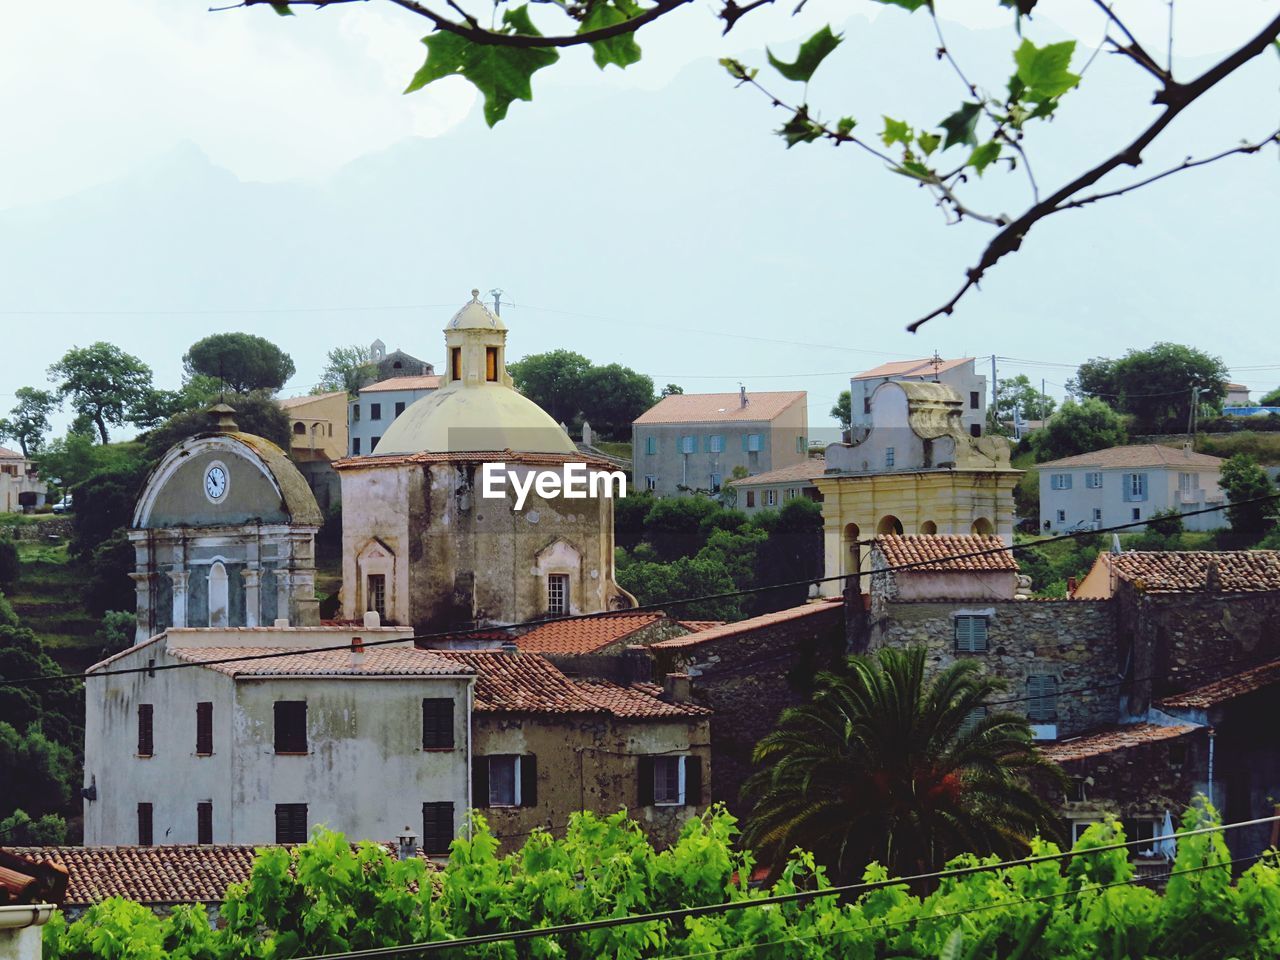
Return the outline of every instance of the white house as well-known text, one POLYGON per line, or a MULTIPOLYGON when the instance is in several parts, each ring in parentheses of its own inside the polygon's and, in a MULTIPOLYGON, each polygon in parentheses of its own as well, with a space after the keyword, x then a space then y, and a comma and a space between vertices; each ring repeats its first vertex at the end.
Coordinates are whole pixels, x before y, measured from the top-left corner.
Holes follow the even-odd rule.
POLYGON ((986 429, 988 386, 987 378, 976 371, 975 357, 944 359, 937 357, 886 363, 853 376, 851 380, 851 421, 855 442, 859 433, 868 430, 872 423, 872 395, 881 384, 892 381, 938 382, 951 388, 958 394, 963 402, 962 422, 966 431, 973 437, 982 436, 986 429))
POLYGON ((12 513, 17 512, 30 512, 46 502, 47 486, 39 477, 34 463, 21 453, 0 446, 0 511, 12 513))
MULTIPOLYGON (((1222 504, 1225 497, 1218 483, 1222 459, 1186 449, 1150 444, 1114 447, 1039 464, 1040 530, 1053 532, 1112 526, 1146 520, 1156 513, 1172 510, 1188 513, 1222 504)), ((1227 520, 1224 512, 1188 517, 1184 522, 1188 530, 1210 530, 1226 526, 1227 520)))
POLYGON ((395 420, 416 401, 432 394, 440 387, 442 379, 438 374, 421 375, 399 375, 362 387, 357 397, 349 402, 348 420, 349 454, 353 456, 367 455, 374 452, 382 436, 395 420))
POLYGON ((430 804, 442 836, 423 838, 424 849, 436 853, 448 845, 470 805, 470 699, 476 671, 465 664, 414 647, 410 629, 367 627, 173 628, 91 667, 86 685, 84 841, 88 844, 252 844, 305 842, 312 827, 322 823, 355 839, 387 839, 422 819, 430 804), (394 642, 365 649, 363 642, 394 642), (321 647, 344 647, 327 652, 307 652, 321 647), (294 655, 261 658, 293 650, 294 655))

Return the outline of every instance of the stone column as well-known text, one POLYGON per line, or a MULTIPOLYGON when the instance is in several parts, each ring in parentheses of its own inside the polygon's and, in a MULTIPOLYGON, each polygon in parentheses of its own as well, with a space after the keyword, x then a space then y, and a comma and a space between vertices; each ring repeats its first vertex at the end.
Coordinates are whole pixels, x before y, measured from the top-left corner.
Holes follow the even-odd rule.
POLYGON ((245 627, 258 627, 260 619, 260 589, 261 571, 255 564, 240 572, 244 581, 245 601, 245 627))
POLYGON ((190 574, 184 569, 177 569, 167 572, 173 583, 173 596, 172 619, 171 626, 176 627, 187 627, 187 592, 190 574))
POLYGON ((153 613, 151 605, 151 595, 152 577, 150 573, 144 572, 133 572, 128 575, 135 582, 136 600, 136 620, 135 643, 141 643, 150 638, 153 627, 153 613))

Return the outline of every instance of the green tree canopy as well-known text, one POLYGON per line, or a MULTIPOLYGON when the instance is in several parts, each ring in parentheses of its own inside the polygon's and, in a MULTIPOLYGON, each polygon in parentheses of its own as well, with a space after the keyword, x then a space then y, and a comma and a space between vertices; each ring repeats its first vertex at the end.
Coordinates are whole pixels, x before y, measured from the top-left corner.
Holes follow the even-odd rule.
POLYGON ((1226 461, 1221 468, 1219 482, 1228 502, 1227 514, 1233 531, 1252 540, 1260 538, 1274 525, 1280 513, 1280 505, 1275 500, 1261 503, 1245 503, 1249 501, 1274 495, 1278 492, 1265 471, 1251 455, 1241 453, 1233 456, 1226 461))
MULTIPOLYGON (((244 395, 228 395, 225 402, 235 409, 234 418, 241 432, 262 436, 288 452, 291 444, 290 420, 278 403, 272 398, 258 392, 244 395)), ((205 408, 192 408, 174 415, 143 437, 147 460, 158 461, 171 446, 191 436, 210 431, 214 426, 205 408)))
POLYGON ((231 392, 244 394, 257 390, 276 392, 295 374, 295 365, 287 353, 261 336, 240 332, 214 334, 204 338, 192 345, 183 357, 184 368, 188 376, 200 375, 221 380, 231 392))
POLYGON ((585 419, 599 435, 612 439, 629 438, 631 422, 654 403, 654 386, 651 378, 619 364, 596 366, 585 356, 568 350, 559 350, 531 355, 509 364, 508 368, 517 389, 544 409, 556 420, 577 430, 585 419))
POLYGON ((674 395, 681 395, 685 392, 682 387, 673 383, 669 383, 664 386, 660 394, 660 397, 664 397, 674 395))
POLYGON ((837 400, 830 411, 830 416, 838 421, 843 431, 849 431, 851 427, 852 414, 851 403, 851 390, 844 390, 838 395, 837 400))
POLYGON ((1280 406, 1280 387, 1278 387, 1263 395, 1259 402, 1263 406, 1280 406))
POLYGON ((960 661, 926 679, 926 648, 905 649, 885 648, 872 657, 851 657, 847 672, 821 674, 811 703, 785 710, 775 729, 756 745, 755 758, 761 768, 744 784, 744 795, 755 803, 744 835, 749 846, 781 863, 796 845, 813 851, 841 881, 853 880, 873 860, 899 875, 931 870, 959 852, 1013 856, 1025 854, 1038 829, 1052 829, 1054 813, 1025 782, 1029 772, 1055 769, 1037 752, 1025 717, 984 706, 1003 687, 1000 680, 982 676, 974 661, 960 661))
POLYGON ((1079 403, 1069 400, 1046 422, 1045 426, 1030 435, 1029 441, 1038 463, 1125 444, 1127 439, 1123 418, 1101 400, 1089 398, 1079 403))
POLYGON ((362 386, 377 375, 377 365, 372 361, 369 347, 354 344, 335 347, 328 351, 325 366, 314 392, 326 392, 342 390, 354 397, 362 386))
POLYGON ((995 415, 997 423, 1014 420, 1015 409, 1023 420, 1046 420, 1051 416, 1056 406, 1056 400, 1038 391, 1025 374, 1020 374, 1014 377, 999 380, 997 385, 995 415))
POLYGON ((1131 350, 1119 359, 1094 358, 1081 365, 1066 387, 1075 396, 1097 398, 1133 418, 1132 431, 1136 433, 1180 432, 1187 429, 1194 390, 1198 389, 1198 403, 1218 407, 1224 397, 1228 372, 1221 359, 1184 345, 1162 342, 1144 350, 1131 350))
POLYGON ((578 417, 590 422, 593 430, 603 436, 616 439, 630 436, 631 423, 655 402, 654 385, 651 378, 619 364, 614 363, 603 366, 591 366, 582 379, 583 405, 578 417))
POLYGON ((563 348, 550 352, 530 355, 508 365, 508 370, 517 389, 540 406, 558 422, 569 424, 579 415, 584 405, 584 383, 592 365, 590 360, 581 354, 563 348))
POLYGON ((73 409, 94 425, 103 444, 109 442, 108 426, 119 426, 149 417, 154 402, 151 369, 139 359, 104 341, 98 341, 85 348, 74 347, 48 369, 50 379, 57 384, 59 395, 70 399, 73 409))
POLYGON ((0 420, 0 439, 11 438, 19 444, 24 456, 29 456, 39 451, 43 444, 45 435, 51 430, 49 415, 58 404, 57 396, 52 392, 30 387, 20 387, 14 392, 18 403, 10 410, 10 416, 0 420))

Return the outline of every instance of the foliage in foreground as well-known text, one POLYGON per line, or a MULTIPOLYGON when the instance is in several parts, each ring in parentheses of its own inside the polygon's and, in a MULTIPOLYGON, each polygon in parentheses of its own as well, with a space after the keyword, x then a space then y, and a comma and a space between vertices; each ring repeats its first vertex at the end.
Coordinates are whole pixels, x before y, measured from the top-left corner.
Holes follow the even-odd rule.
MULTIPOLYGON (((734 818, 717 809, 689 822, 675 847, 656 853, 625 812, 602 818, 589 813, 574 815, 562 840, 536 832, 521 849, 499 857, 495 840, 479 817, 473 838, 455 840, 448 865, 432 878, 422 860, 397 861, 382 847, 367 843, 353 850, 341 835, 320 831, 308 845, 262 850, 247 884, 233 887, 222 910, 223 929, 211 929, 201 908, 179 907, 163 920, 135 903, 117 899, 97 905, 71 925, 58 913, 44 930, 49 960, 229 960, 233 958, 284 958, 516 930, 591 919, 750 899, 830 886, 808 853, 794 855, 771 890, 752 889, 746 881, 754 865, 751 854, 734 849, 734 818)), ((901 884, 867 892, 851 903, 834 896, 766 908, 741 909, 679 921, 619 926, 573 935, 450 951, 448 958, 559 958, 578 960, 708 956, 871 960, 975 957, 1041 960, 1106 956, 1174 960, 1198 957, 1270 958, 1280 952, 1280 871, 1274 855, 1252 866, 1235 885, 1221 834, 1182 839, 1166 894, 1130 884, 1134 873, 1124 851, 1102 851, 1063 862, 1046 862, 949 879, 922 899, 901 884)), ((1118 824, 1110 822, 1089 827, 1075 847, 1082 851, 1124 839, 1118 824)), ((1209 807, 1196 805, 1182 819, 1188 830, 1217 817, 1209 807)), ((885 880, 886 870, 873 863, 863 875, 866 881, 885 880)), ((1055 845, 1036 840, 1035 854, 1057 853, 1055 845)), ((951 862, 953 867, 975 866, 977 858, 966 855, 951 862)))

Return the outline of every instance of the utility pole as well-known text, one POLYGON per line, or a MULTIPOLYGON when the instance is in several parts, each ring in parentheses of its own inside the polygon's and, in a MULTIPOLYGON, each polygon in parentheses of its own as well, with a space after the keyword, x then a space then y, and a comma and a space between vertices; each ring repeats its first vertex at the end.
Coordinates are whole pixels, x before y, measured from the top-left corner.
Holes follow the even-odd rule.
POLYGON ((1198 424, 1198 412, 1200 388, 1197 386, 1192 388, 1191 397, 1191 408, 1189 412, 1188 429, 1192 445, 1192 449, 1194 449, 1195 437, 1198 424))
POLYGON ((997 375, 997 359, 994 354, 990 356, 991 370, 991 406, 992 414, 994 417, 998 406, 997 375))
POLYGON ((1039 419, 1043 420, 1047 419, 1047 408, 1048 410, 1047 400, 1046 383, 1044 378, 1042 378, 1041 393, 1041 408, 1040 413, 1041 415, 1039 419))

